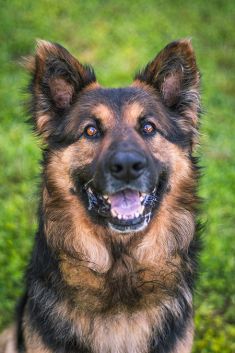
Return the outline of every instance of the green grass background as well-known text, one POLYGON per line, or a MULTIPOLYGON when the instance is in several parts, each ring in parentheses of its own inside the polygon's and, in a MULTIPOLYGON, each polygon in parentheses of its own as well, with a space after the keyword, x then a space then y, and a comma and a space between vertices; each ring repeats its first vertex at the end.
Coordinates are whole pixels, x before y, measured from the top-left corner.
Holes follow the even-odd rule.
POLYGON ((202 218, 208 222, 204 236, 204 250, 201 257, 201 277, 197 287, 195 302, 196 312, 196 338, 193 352, 207 353, 212 352, 235 353, 235 239, 234 235, 235 217, 235 98, 235 1, 196 1, 164 0, 129 1, 63 0, 57 1, 45 0, 40 1, 22 0, 0 1, 0 330, 12 320, 14 304, 22 291, 22 278, 32 245, 36 223, 37 187, 39 170, 40 144, 31 134, 30 129, 25 123, 26 117, 21 103, 24 99, 21 89, 25 87, 27 82, 27 75, 18 64, 19 58, 33 52, 36 37, 59 42, 67 48, 84 63, 92 63, 95 67, 98 78, 103 85, 116 86, 129 84, 136 70, 144 65, 164 46, 170 41, 183 37, 192 37, 202 75, 202 94, 205 113, 202 119, 202 146, 200 152, 205 175, 201 183, 200 193, 205 199, 202 218))

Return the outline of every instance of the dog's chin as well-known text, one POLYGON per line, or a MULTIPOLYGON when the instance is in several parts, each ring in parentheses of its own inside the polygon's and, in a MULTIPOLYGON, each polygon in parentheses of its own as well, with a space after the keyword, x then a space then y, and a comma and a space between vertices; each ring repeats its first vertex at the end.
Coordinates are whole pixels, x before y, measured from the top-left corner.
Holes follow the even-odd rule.
POLYGON ((148 225, 156 211, 159 207, 166 184, 166 178, 164 176, 152 190, 147 193, 130 186, 118 190, 112 193, 99 192, 91 185, 83 189, 84 195, 88 203, 88 211, 94 221, 104 226, 109 228, 113 231, 121 233, 134 233, 143 231, 148 225))

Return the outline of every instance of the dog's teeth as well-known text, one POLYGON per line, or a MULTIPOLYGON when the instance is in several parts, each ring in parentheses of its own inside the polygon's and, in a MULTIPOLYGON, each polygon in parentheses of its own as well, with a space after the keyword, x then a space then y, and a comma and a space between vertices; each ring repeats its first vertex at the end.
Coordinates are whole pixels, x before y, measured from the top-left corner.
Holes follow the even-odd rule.
POLYGON ((111 204, 110 199, 109 201, 109 196, 107 195, 103 195, 103 199, 109 204, 111 204))
POLYGON ((136 212, 135 215, 136 218, 140 217, 139 216, 139 212, 136 212))
POLYGON ((90 187, 88 189, 89 194, 90 193, 92 193, 92 191, 90 187))
POLYGON ((118 214, 117 216, 120 221, 122 219, 122 215, 118 214))
POLYGON ((115 211, 111 209, 111 213, 112 217, 117 217, 117 215, 116 211, 115 211))
POLYGON ((140 196, 140 201, 142 202, 143 201, 145 197, 144 196, 140 196))
POLYGON ((142 214, 144 212, 144 208, 146 207, 142 206, 141 206, 140 210, 140 214, 142 214))

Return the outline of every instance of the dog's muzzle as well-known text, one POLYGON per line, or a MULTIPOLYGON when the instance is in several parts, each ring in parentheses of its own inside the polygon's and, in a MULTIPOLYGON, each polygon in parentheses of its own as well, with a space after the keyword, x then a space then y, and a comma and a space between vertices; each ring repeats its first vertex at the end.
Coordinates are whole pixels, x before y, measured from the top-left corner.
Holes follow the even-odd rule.
POLYGON ((160 203, 162 195, 166 185, 167 173, 159 162, 150 161, 142 152, 131 150, 125 151, 121 150, 111 153, 108 157, 102 160, 102 165, 97 163, 95 175, 90 181, 84 185, 83 190, 86 196, 88 203, 88 209, 97 220, 116 231, 124 233, 140 231, 144 229, 148 224, 152 216, 154 211, 160 203))

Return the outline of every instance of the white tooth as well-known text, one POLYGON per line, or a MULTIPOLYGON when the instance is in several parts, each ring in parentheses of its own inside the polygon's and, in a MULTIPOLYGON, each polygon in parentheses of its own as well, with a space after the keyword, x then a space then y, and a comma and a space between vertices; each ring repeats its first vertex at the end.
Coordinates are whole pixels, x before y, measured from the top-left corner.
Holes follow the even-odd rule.
POLYGON ((140 201, 142 202, 143 201, 145 197, 144 196, 140 196, 140 201))
POLYGON ((92 193, 92 191, 90 187, 88 188, 88 192, 92 193))
POLYGON ((103 197, 106 201, 108 199, 108 195, 103 195, 103 197))
POLYGON ((117 216, 120 221, 122 219, 122 215, 118 214, 117 216))
POLYGON ((117 215, 116 211, 115 211, 111 209, 111 213, 112 217, 116 217, 117 215))
POLYGON ((140 214, 142 214, 144 210, 145 207, 143 206, 141 206, 140 210, 140 214))
POLYGON ((139 212, 136 212, 135 215, 136 218, 140 217, 139 216, 139 212))

